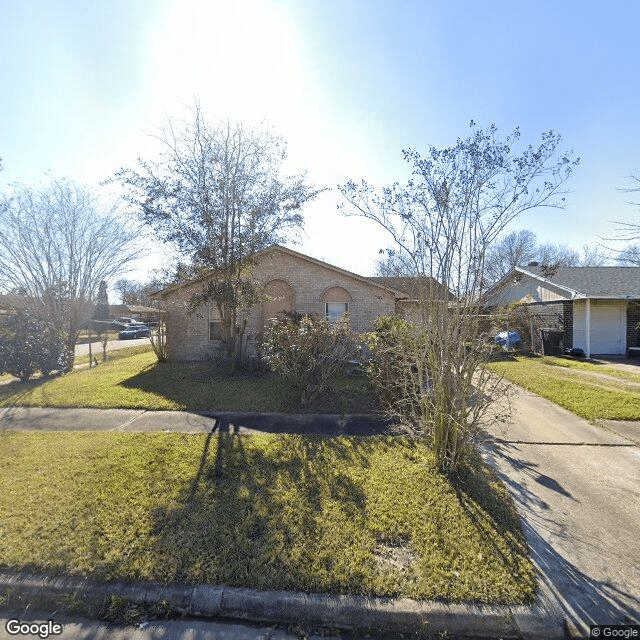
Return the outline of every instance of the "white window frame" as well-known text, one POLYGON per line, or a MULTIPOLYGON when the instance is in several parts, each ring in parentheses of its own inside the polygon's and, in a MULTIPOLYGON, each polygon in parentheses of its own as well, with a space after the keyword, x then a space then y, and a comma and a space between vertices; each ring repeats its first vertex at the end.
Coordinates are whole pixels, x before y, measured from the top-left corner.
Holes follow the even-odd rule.
POLYGON ((330 324, 335 324, 339 318, 341 318, 344 314, 349 312, 349 302, 325 302, 325 317, 326 321, 330 324), (344 305, 344 309, 340 315, 333 320, 330 319, 329 312, 329 305, 339 305, 344 305))
POLYGON ((216 307, 212 308, 211 304, 208 307, 208 339, 211 341, 220 340, 222 339, 221 330, 221 322, 220 315, 216 307), (212 331, 212 326, 216 324, 218 328, 217 332, 212 331))

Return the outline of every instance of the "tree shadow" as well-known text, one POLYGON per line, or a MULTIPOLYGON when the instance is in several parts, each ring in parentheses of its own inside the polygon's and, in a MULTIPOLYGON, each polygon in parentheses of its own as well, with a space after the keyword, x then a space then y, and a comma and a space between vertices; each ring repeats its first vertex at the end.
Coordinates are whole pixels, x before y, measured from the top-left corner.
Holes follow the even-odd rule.
POLYGON ((269 371, 239 372, 227 376, 211 362, 175 363, 154 363, 119 384, 123 388, 139 390, 161 396, 191 410, 226 410, 295 413, 374 413, 377 409, 375 395, 365 382, 356 383, 351 380, 337 379, 332 387, 319 396, 314 406, 304 410, 300 408, 299 397, 293 386, 277 375, 269 371))
POLYGON ((340 546, 340 531, 327 531, 326 510, 340 510, 342 519, 364 529, 366 518, 364 492, 343 469, 348 465, 367 463, 367 447, 358 448, 340 438, 282 436, 285 442, 253 447, 247 436, 238 435, 232 425, 220 423, 205 439, 198 467, 172 504, 157 509, 152 516, 155 557, 163 558, 163 566, 157 568, 164 580, 182 582, 205 582, 263 589, 285 589, 330 591, 358 590, 358 576, 332 575, 331 535, 340 546))
POLYGON ((531 550, 531 557, 538 570, 542 581, 560 603, 567 622, 589 638, 589 626, 599 624, 640 624, 640 600, 638 596, 622 591, 609 582, 592 579, 561 555, 545 540, 539 534, 531 523, 523 518, 523 529, 531 550))
POLYGON ((61 374, 51 374, 36 378, 25 382, 15 379, 0 385, 0 402, 5 406, 0 406, 3 411, 2 421, 10 421, 13 414, 16 408, 22 408, 24 402, 28 397, 31 391, 49 382, 54 379, 59 378, 61 374))
POLYGON ((506 462, 510 467, 525 474, 535 482, 579 503, 574 497, 555 480, 539 472, 537 464, 514 455, 517 448, 514 444, 490 438, 483 448, 484 456, 495 473, 508 488, 513 498, 520 516, 522 529, 530 549, 530 556, 539 573, 541 581, 557 599, 569 624, 583 634, 589 637, 589 625, 600 624, 640 624, 640 601, 636 595, 622 591, 609 582, 592 579, 559 553, 539 532, 552 531, 557 538, 564 539, 568 538, 566 525, 556 521, 549 505, 525 484, 510 477, 500 469, 499 461, 506 462))

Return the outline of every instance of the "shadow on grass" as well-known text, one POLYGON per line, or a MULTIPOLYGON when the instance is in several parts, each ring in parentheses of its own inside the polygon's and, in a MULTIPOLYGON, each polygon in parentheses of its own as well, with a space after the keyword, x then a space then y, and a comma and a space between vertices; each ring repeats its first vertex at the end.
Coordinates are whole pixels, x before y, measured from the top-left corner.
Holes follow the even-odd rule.
MULTIPOLYGON (((300 408, 297 394, 292 385, 275 374, 267 372, 247 373, 237 373, 231 376, 225 376, 211 363, 156 363, 121 383, 122 387, 140 390, 162 396, 187 409, 250 412, 305 413, 300 408)), ((377 408, 373 391, 364 379, 359 382, 340 379, 318 399, 315 405, 306 412, 335 413, 371 413, 377 408)))
POLYGON ((500 539, 506 541, 509 553, 513 555, 526 555, 526 548, 518 514, 503 488, 499 486, 497 478, 481 459, 479 455, 474 453, 458 471, 450 476, 452 486, 456 492, 459 502, 468 518, 474 525, 484 542, 489 546, 504 565, 508 566, 511 560, 496 543, 496 531, 499 535, 500 539))
POLYGON ((60 377, 65 374, 59 374, 56 373, 41 377, 23 382, 17 379, 9 381, 4 384, 0 385, 0 407, 6 407, 7 409, 4 413, 5 418, 10 416, 12 408, 22 405, 27 398, 31 391, 55 379, 60 377))
POLYGON ((205 442, 197 471, 172 506, 157 509, 153 516, 156 556, 164 559, 162 571, 170 581, 205 582, 263 589, 284 589, 358 592, 361 580, 357 573, 348 576, 332 573, 333 553, 327 554, 327 536, 333 534, 339 544, 341 532, 326 530, 330 523, 326 518, 327 503, 342 512, 340 518, 365 528, 365 492, 341 469, 350 464, 367 462, 366 448, 352 447, 342 440, 317 437, 288 437, 283 446, 251 447, 248 439, 223 429, 209 434, 205 442))

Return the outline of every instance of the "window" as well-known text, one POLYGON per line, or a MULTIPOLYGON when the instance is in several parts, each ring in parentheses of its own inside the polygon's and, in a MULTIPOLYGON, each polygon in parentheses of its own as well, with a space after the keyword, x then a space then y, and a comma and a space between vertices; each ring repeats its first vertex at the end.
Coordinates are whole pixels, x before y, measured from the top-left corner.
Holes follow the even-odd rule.
POLYGON ((208 321, 209 331, 209 340, 222 340, 221 325, 220 316, 217 308, 209 306, 209 317, 208 321))
POLYGON ((325 305, 325 315, 326 319, 329 324, 334 324, 344 313, 348 312, 348 303, 344 302, 326 302, 325 305))

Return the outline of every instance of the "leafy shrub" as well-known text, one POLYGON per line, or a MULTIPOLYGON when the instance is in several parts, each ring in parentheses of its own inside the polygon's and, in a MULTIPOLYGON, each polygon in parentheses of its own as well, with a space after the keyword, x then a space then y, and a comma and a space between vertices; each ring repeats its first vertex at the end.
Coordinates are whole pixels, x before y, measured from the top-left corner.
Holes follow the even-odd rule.
POLYGON ((396 317, 382 317, 375 323, 375 331, 366 337, 374 358, 368 367, 370 379, 377 390, 383 410, 395 421, 399 429, 428 440, 437 458, 439 467, 447 473, 459 467, 473 450, 472 443, 479 432, 481 423, 492 405, 490 399, 501 396, 500 380, 490 375, 484 365, 490 355, 492 346, 479 337, 477 316, 472 309, 436 301, 425 302, 421 323, 411 323, 396 317))
POLYGON ((350 331, 350 317, 346 314, 332 326, 323 319, 317 320, 307 315, 283 320, 275 320, 267 327, 261 347, 261 356, 272 370, 286 378, 300 393, 300 406, 304 408, 309 407, 327 387, 332 379, 343 371, 346 362, 354 358, 356 351, 355 341, 350 331))
POLYGON ((384 316, 375 320, 373 332, 364 335, 365 342, 370 351, 372 356, 367 365, 367 374, 377 393, 382 407, 387 411, 397 410, 398 406, 405 400, 414 395, 407 393, 406 385, 407 379, 403 372, 416 366, 412 346, 415 342, 415 328, 405 320, 397 316, 384 316))
POLYGON ((0 327, 0 371, 17 377, 23 382, 28 380, 38 371, 45 375, 55 370, 66 370, 69 362, 69 354, 66 347, 63 333, 44 320, 25 313, 20 313, 9 317, 0 327))

